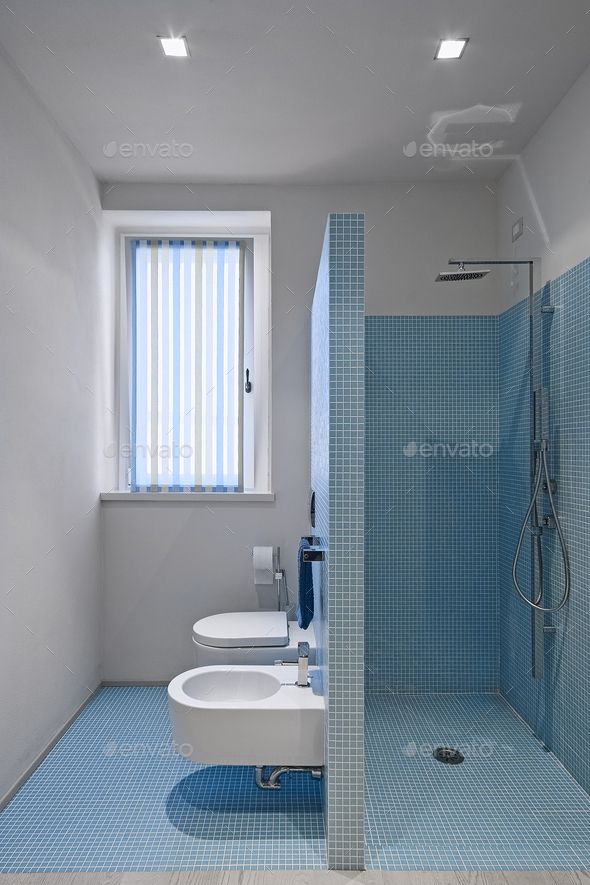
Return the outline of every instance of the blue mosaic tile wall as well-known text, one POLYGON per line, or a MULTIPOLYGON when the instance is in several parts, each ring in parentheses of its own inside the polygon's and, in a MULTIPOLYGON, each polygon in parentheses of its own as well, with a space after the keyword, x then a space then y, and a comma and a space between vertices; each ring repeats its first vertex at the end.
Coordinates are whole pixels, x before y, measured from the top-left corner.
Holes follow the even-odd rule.
MULTIPOLYGON (((500 689, 506 698, 531 726, 539 738, 544 734, 545 683, 532 678, 532 630, 531 611, 518 598, 512 582, 512 560, 522 521, 530 497, 530 425, 529 402, 529 330, 528 307, 526 298, 499 317, 499 361, 501 366, 499 427, 500 439, 499 462, 499 560, 498 564, 500 639, 500 689)), ((527 587, 531 568, 530 545, 528 540, 524 546, 519 573, 527 587)))
MULTIPOLYGON (((499 588, 501 651, 501 692, 586 789, 590 790, 590 441, 590 258, 550 282, 537 296, 537 300, 555 307, 554 314, 538 315, 534 333, 537 353, 535 378, 550 390, 550 415, 551 463, 558 486, 557 497, 558 509, 569 547, 572 573, 571 603, 557 615, 545 615, 545 623, 558 627, 555 636, 545 636, 545 678, 539 682, 532 677, 531 616, 515 594, 511 578, 511 560, 529 490, 527 449, 528 421, 526 406, 528 399, 528 322, 526 302, 521 302, 500 317, 499 349, 501 370, 500 453, 500 522, 499 588), (539 357, 542 350, 543 368, 539 357)), ((555 532, 543 532, 548 597, 555 602, 560 596, 563 579, 555 532)), ((528 548, 521 572, 526 581, 530 562, 528 548)))
POLYGON ((412 692, 491 691, 498 686, 497 573, 497 434, 498 400, 497 318, 472 316, 371 316, 366 318, 366 485, 365 492, 366 556, 365 562, 366 680, 367 691, 412 692))
POLYGON ((364 865, 364 691, 363 664, 364 458, 364 218, 362 214, 330 214, 312 313, 312 482, 316 492, 316 533, 328 552, 322 580, 322 647, 320 658, 328 683, 326 812, 328 866, 339 869, 362 869, 364 865))

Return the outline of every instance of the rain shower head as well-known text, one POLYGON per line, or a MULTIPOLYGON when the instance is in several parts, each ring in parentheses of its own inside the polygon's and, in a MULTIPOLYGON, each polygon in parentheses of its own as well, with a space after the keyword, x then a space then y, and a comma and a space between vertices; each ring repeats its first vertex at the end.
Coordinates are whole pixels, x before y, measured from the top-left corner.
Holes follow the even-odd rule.
POLYGON ((445 271, 438 274, 435 281, 441 281, 456 282, 482 279, 484 277, 490 272, 490 269, 466 270, 464 264, 460 263, 457 270, 445 271))

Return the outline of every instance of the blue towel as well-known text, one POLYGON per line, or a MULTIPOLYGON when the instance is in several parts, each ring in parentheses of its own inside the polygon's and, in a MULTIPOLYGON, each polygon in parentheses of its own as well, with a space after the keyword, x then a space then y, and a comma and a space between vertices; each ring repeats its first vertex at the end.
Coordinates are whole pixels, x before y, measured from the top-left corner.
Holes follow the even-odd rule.
POLYGON ((311 547, 306 537, 302 537, 300 541, 298 553, 298 575, 299 603, 297 611, 297 617, 298 623, 301 628, 306 629, 310 624, 314 615, 314 599, 313 584, 312 563, 303 561, 303 551, 311 547))

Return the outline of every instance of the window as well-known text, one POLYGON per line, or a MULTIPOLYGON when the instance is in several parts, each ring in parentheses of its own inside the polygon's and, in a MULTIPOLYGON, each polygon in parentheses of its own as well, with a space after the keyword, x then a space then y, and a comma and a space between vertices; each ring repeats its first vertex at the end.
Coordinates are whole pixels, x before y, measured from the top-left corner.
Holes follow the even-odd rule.
POLYGON ((123 360, 128 378, 128 419, 122 433, 128 442, 123 452, 128 489, 132 492, 236 492, 269 490, 267 439, 269 374, 264 370, 270 347, 263 340, 268 291, 253 284, 257 266, 259 282, 269 281, 261 262, 268 261, 268 238, 256 236, 235 238, 205 237, 125 236, 124 241, 126 287, 127 351, 123 360), (251 384, 246 385, 246 369, 251 384))

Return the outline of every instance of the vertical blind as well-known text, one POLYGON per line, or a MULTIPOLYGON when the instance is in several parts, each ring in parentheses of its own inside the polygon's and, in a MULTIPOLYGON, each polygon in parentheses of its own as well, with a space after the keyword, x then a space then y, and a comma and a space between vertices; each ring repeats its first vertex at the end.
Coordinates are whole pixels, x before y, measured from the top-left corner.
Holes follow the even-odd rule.
POLYGON ((243 487, 242 469, 243 455, 243 399, 242 392, 244 247, 240 242, 181 239, 137 239, 130 242, 131 410, 130 470, 132 491, 241 491, 243 487))

